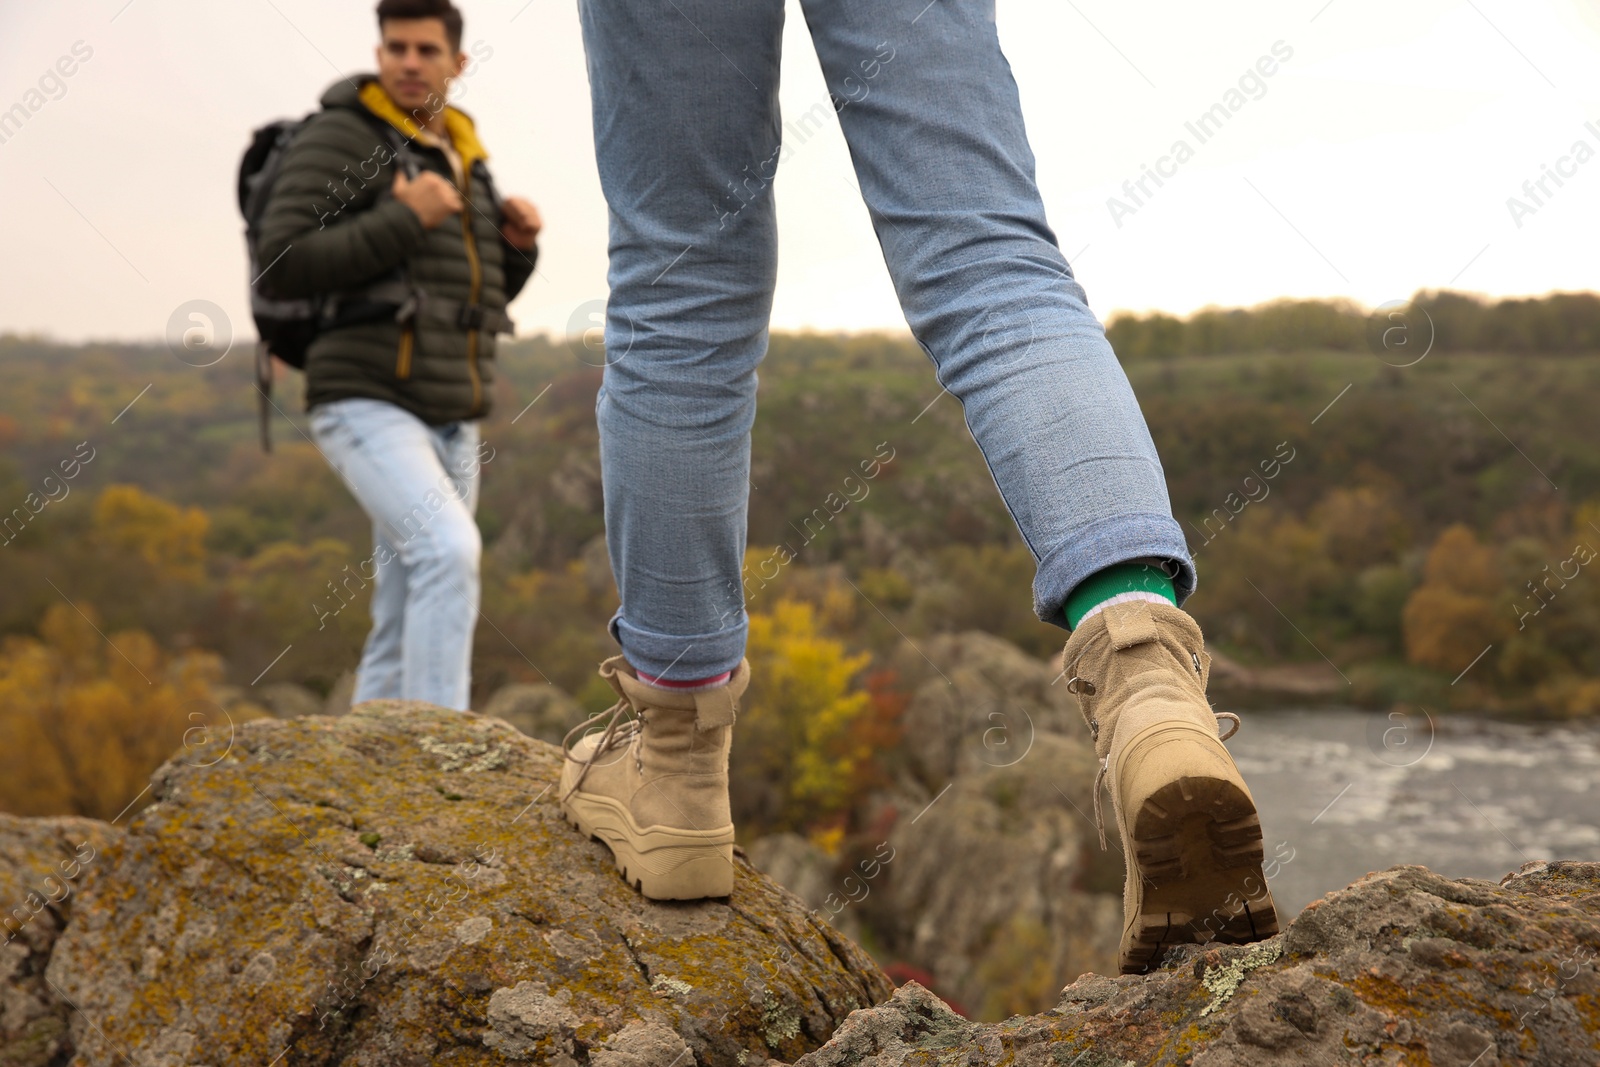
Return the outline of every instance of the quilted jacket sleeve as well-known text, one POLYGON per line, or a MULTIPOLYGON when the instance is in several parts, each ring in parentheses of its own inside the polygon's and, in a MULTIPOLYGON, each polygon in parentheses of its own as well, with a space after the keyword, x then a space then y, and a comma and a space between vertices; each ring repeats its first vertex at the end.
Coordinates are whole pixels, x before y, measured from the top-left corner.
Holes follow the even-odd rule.
POLYGON ((371 126, 350 113, 332 110, 316 115, 289 145, 263 220, 260 253, 266 283, 275 293, 292 298, 354 288, 387 274, 423 243, 426 231, 416 213, 399 201, 377 195, 392 183, 395 170, 391 148, 371 126))

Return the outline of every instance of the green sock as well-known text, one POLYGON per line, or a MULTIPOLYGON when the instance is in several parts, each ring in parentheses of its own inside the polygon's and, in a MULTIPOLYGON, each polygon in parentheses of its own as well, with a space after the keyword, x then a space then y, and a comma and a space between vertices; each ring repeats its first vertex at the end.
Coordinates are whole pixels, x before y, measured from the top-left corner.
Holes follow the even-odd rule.
POLYGON ((1161 567, 1142 563, 1120 563, 1097 572, 1076 586, 1063 607, 1070 628, 1075 629, 1089 612, 1119 594, 1137 592, 1157 595, 1177 606, 1174 582, 1161 567))

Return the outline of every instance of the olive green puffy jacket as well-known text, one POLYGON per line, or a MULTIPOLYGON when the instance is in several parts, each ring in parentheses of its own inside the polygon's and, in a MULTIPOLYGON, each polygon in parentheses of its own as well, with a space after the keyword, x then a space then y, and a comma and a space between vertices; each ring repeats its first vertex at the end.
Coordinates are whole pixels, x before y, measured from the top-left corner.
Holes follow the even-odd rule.
MULTIPOLYGON (((336 82, 322 97, 323 108, 290 143, 263 220, 259 262, 268 264, 264 280, 279 297, 298 298, 359 289, 405 266, 424 295, 501 312, 527 281, 537 253, 515 250, 499 232, 500 219, 484 187, 484 154, 467 116, 453 108, 446 111, 450 139, 465 163, 466 180, 458 184, 444 151, 413 139, 410 150, 421 165, 457 185, 466 207, 428 231, 411 209, 389 195, 398 163, 373 114, 410 136, 417 131, 369 75, 336 82)), ((320 333, 306 354, 307 407, 351 396, 393 402, 432 425, 484 417, 489 411, 495 334, 420 317, 408 327, 388 316, 320 333)))

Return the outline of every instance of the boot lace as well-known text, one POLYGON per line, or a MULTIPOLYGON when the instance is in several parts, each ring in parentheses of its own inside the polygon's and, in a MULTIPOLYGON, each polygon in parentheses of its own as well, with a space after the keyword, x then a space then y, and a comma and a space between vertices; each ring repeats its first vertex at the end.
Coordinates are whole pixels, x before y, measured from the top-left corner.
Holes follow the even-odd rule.
POLYGON ((626 698, 622 696, 611 708, 594 714, 568 731, 564 737, 562 746, 564 756, 570 760, 574 745, 597 728, 601 730, 600 738, 586 758, 580 761, 580 770, 570 789, 561 797, 565 800, 578 790, 601 754, 626 745, 632 750, 636 765, 642 770, 642 757, 640 749, 645 721, 642 714, 632 719, 626 715, 633 708, 626 698))
MULTIPOLYGON (((1108 847, 1103 814, 1102 792, 1104 783, 1109 771, 1109 756, 1101 757, 1099 767, 1093 784, 1093 811, 1100 847, 1104 852, 1108 847)), ((1219 740, 1226 741, 1236 734, 1242 725, 1240 717, 1234 712, 1212 712, 1219 724, 1219 740), (1231 728, 1225 733, 1221 733, 1221 723, 1224 719, 1231 721, 1231 728)))

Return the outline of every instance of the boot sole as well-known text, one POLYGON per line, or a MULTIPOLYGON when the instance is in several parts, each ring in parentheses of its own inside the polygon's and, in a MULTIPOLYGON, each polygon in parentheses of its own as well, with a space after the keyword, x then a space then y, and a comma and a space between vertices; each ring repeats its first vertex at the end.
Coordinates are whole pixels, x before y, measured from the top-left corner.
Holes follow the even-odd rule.
MULTIPOLYGON (((1204 773, 1176 777, 1142 799, 1135 811, 1130 842, 1134 866, 1143 882, 1139 905, 1124 932, 1120 962, 1122 973, 1146 973, 1157 964, 1167 948, 1177 944, 1244 944, 1268 938, 1280 931, 1276 911, 1262 870, 1264 848, 1258 812, 1241 780, 1204 773)), ((1222 749, 1220 743, 1211 738, 1208 748, 1222 749)))
POLYGON ((625 808, 607 798, 589 796, 579 793, 561 803, 562 815, 582 833, 608 847, 625 881, 650 900, 688 900, 731 896, 734 879, 733 851, 734 833, 732 825, 710 831, 663 828, 640 829, 625 808))

